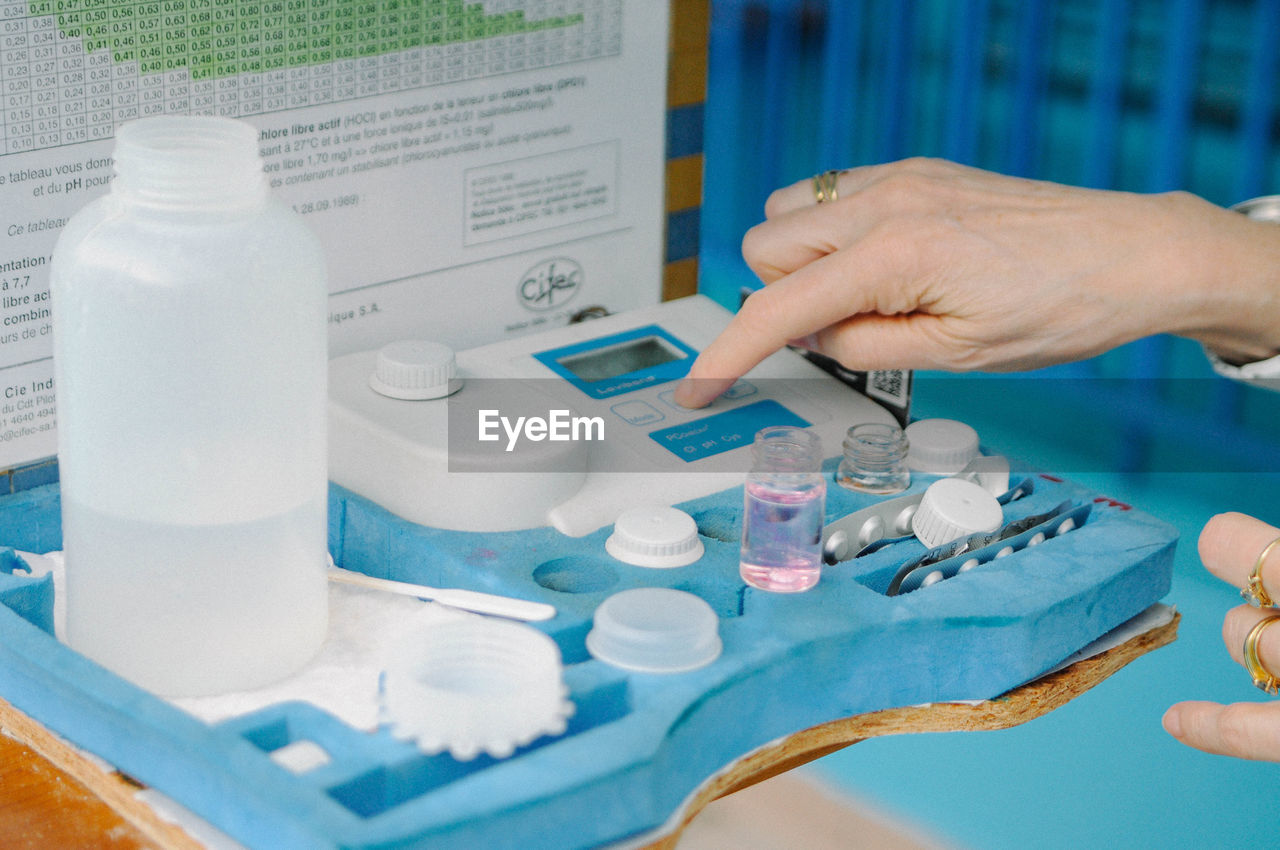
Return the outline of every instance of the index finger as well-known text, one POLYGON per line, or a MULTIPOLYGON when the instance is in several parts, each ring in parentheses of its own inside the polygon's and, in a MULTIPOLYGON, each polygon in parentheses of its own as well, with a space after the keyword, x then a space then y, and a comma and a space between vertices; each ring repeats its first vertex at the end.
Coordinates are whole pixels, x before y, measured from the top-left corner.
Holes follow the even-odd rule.
POLYGON ((853 285, 853 251, 841 251, 821 257, 748 297, 728 326, 696 359, 688 375, 676 389, 675 400, 686 407, 700 407, 708 403, 749 370, 792 340, 801 339, 853 315, 875 309, 874 282, 882 278, 871 265, 875 261, 869 256, 858 257, 857 275, 866 285, 853 285))
MULTIPOLYGON (((1230 512, 1215 516, 1206 524, 1199 538, 1199 554, 1204 565, 1211 573, 1237 587, 1243 587, 1256 563, 1270 543, 1280 537, 1280 529, 1245 514, 1230 512)), ((1264 587, 1274 600, 1280 601, 1280 543, 1268 552, 1260 573, 1264 587)))

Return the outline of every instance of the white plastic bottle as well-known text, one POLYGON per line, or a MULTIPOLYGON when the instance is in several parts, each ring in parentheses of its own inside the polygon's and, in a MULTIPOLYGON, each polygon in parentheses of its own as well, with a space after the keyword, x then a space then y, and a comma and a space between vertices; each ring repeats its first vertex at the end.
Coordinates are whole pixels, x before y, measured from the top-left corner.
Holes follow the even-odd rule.
POLYGON ((66 555, 67 641, 73 648, 149 690, 168 696, 200 695, 259 687, 294 672, 316 652, 327 630, 326 543, 326 283, 321 245, 295 213, 270 198, 253 126, 236 120, 209 117, 163 116, 125 124, 117 132, 112 190, 73 216, 55 247, 51 279, 64 551, 66 555))

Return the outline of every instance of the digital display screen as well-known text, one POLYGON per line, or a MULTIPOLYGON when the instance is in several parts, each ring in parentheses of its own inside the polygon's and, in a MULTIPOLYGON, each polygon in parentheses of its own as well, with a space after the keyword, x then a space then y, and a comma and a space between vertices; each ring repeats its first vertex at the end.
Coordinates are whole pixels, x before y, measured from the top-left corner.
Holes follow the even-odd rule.
POLYGON ((665 340, 655 335, 628 341, 555 360, 558 364, 584 382, 592 383, 647 369, 686 357, 685 353, 677 349, 665 340))

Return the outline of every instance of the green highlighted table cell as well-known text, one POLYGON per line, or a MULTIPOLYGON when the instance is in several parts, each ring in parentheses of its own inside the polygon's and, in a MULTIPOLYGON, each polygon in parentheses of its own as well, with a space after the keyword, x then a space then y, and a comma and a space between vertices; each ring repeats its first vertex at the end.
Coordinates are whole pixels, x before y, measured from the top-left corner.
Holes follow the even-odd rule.
POLYGON ((491 0, 162 0, 29 0, 5 5, 0 41, 5 67, 0 99, 0 154, 110 137, 118 124, 147 114, 218 114, 241 117, 484 78, 621 53, 622 0, 491 0))

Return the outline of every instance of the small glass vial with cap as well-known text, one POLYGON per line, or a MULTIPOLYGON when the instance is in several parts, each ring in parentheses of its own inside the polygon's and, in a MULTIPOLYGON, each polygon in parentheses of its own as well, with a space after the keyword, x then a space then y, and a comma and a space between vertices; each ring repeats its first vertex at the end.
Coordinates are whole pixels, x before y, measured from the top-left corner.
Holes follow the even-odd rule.
POLYGON ((910 473, 906 465, 909 443, 902 429, 895 425, 876 423, 863 423, 849 428, 843 443, 844 456, 837 470, 836 482, 846 489, 871 494, 889 494, 901 492, 910 485, 910 473))
POLYGON ((740 575, 749 586, 773 592, 800 592, 812 587, 819 581, 821 566, 821 541, 825 502, 826 483, 821 471, 822 451, 820 438, 812 431, 793 427, 772 427, 757 432, 753 446, 753 465, 745 483, 740 575))

